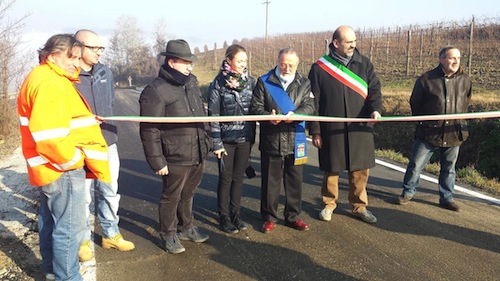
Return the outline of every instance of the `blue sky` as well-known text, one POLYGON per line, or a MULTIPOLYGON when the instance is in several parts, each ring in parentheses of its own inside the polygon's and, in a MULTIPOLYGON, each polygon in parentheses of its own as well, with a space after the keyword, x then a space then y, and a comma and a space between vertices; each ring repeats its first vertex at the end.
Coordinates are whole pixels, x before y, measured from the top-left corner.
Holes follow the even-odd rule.
MULTIPOLYGON (((231 43, 233 39, 251 38, 265 35, 265 0, 233 0, 229 1, 217 0, 143 0, 135 1, 113 0, 88 0, 80 1, 58 0, 16 0, 15 7, 7 14, 12 18, 18 18, 29 13, 23 33, 24 40, 33 48, 40 47, 51 35, 63 32, 71 33, 83 27, 94 30, 104 37, 108 37, 116 27, 116 19, 124 14, 136 17, 140 26, 144 32, 146 38, 151 39, 155 22, 163 18, 167 24, 167 31, 173 37, 186 39, 192 47, 203 47, 206 43, 211 50, 215 41, 220 47, 224 41, 231 43)), ((269 35, 277 34, 331 30, 344 23, 355 28, 369 28, 405 26, 412 24, 424 24, 444 20, 470 20, 471 16, 494 18, 500 17, 500 1, 484 0, 457 0, 453 1, 431 0, 409 1, 367 0, 347 1, 325 0, 269 0, 269 35)))

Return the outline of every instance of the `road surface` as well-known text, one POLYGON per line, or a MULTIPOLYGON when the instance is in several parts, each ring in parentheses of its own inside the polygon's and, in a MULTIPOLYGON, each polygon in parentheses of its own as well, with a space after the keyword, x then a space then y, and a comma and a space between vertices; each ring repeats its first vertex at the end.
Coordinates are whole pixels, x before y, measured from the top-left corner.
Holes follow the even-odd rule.
MULTIPOLYGON (((119 149, 121 161, 120 192, 122 196, 120 206, 120 228, 125 237, 136 244, 136 250, 124 253, 113 250, 105 250, 100 247, 100 228, 96 225, 96 246, 97 280, 385 280, 500 280, 500 206, 462 193, 456 193, 456 199, 463 210, 457 213, 439 208, 436 184, 423 181, 418 193, 408 205, 400 206, 392 203, 392 198, 400 193, 402 174, 379 165, 371 170, 368 190, 370 209, 379 219, 375 226, 365 223, 350 214, 351 208, 347 200, 347 186, 346 175, 342 174, 339 204, 330 223, 316 219, 321 207, 320 187, 322 174, 317 167, 316 148, 309 146, 309 162, 304 168, 303 207, 302 219, 311 224, 311 231, 301 232, 284 226, 282 219, 273 233, 265 234, 260 231, 262 223, 259 212, 260 196, 260 168, 258 147, 254 146, 252 153, 252 165, 257 171, 257 177, 245 180, 242 202, 242 217, 250 226, 249 230, 233 235, 226 234, 218 229, 216 196, 217 180, 216 158, 211 154, 207 160, 205 173, 194 200, 195 225, 211 236, 205 244, 183 242, 187 252, 177 255, 168 254, 159 245, 157 205, 161 189, 161 179, 152 172, 145 161, 138 131, 138 123, 119 122, 119 149)), ((115 115, 138 115, 138 93, 131 90, 117 90, 115 115)), ((279 208, 281 215, 284 207, 281 203, 279 208)))

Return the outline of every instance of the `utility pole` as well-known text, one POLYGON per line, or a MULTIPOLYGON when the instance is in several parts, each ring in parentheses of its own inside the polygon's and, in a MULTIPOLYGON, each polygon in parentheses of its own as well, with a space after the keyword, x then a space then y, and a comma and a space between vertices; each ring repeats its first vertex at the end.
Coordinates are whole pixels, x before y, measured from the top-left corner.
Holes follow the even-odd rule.
POLYGON ((265 0, 267 1, 261 4, 266 4, 266 20, 265 35, 265 39, 267 43, 268 37, 268 6, 271 2, 269 0, 265 0))

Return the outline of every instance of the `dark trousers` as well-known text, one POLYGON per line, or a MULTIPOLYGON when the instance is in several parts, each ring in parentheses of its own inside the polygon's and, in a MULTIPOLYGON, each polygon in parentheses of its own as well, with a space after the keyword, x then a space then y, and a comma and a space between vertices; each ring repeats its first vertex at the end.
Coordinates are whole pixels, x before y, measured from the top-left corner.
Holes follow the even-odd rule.
POLYGON ((240 205, 244 174, 245 170, 248 165, 251 144, 248 142, 241 142, 243 143, 232 144, 224 143, 224 147, 227 153, 222 159, 218 159, 219 163, 219 177, 217 194, 219 215, 221 219, 226 217, 234 221, 234 219, 240 217, 240 205), (224 165, 220 165, 222 160, 224 165))
POLYGON ((159 211, 160 233, 163 236, 174 236, 177 231, 183 231, 191 228, 193 215, 192 211, 193 199, 196 189, 202 178, 204 168, 204 164, 193 166, 169 166, 169 174, 162 177, 163 181, 163 188, 159 204, 159 211))
POLYGON ((263 152, 261 154, 262 179, 261 202, 261 215, 264 220, 278 221, 277 207, 278 208, 281 186, 283 180, 286 201, 285 202, 284 217, 286 221, 293 222, 297 220, 301 210, 301 202, 303 171, 303 165, 294 165, 294 155, 280 156, 272 156, 263 152))

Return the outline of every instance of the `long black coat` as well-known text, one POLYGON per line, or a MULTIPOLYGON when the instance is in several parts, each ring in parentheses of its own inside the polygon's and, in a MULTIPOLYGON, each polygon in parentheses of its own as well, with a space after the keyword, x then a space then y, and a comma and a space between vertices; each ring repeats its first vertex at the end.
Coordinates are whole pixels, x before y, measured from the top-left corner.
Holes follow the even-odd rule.
MULTIPOLYGON (((356 48, 352 58, 347 67, 367 83, 368 87, 368 93, 366 99, 329 74, 316 63, 312 65, 309 75, 311 83, 311 89, 315 96, 316 115, 353 118, 369 118, 373 110, 381 113, 382 103, 381 85, 377 77, 372 64, 367 57, 361 55, 356 48)), ((320 134, 323 142, 322 147, 319 151, 319 164, 321 171, 338 172, 344 170, 355 171, 375 167, 373 128, 372 124, 355 122, 349 123, 312 122, 310 126, 310 134, 320 134)))
MULTIPOLYGON (((209 127, 207 123, 140 123, 140 134, 146 159, 152 170, 157 171, 168 165, 183 166, 189 166, 201 164, 210 150, 211 142, 209 135, 209 127)), ((170 117, 207 116, 202 100, 196 77, 191 73, 185 85, 181 85, 175 82, 171 75, 162 67, 158 77, 145 87, 139 99, 141 116, 170 117)))

